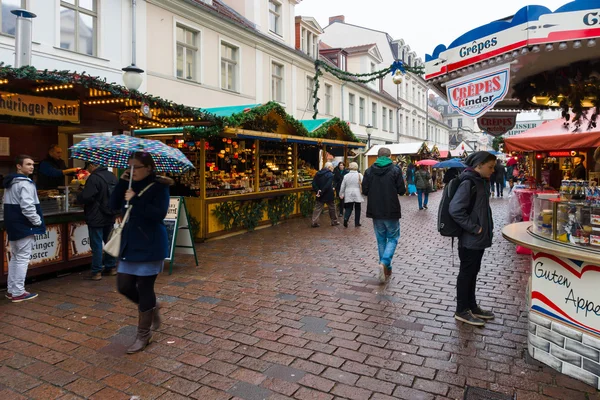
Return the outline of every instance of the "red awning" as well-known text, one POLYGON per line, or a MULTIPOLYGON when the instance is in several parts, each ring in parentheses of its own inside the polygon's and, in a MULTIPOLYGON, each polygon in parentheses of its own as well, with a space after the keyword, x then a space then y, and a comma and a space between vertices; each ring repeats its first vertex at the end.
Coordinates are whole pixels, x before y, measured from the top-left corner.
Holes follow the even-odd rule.
POLYGON ((439 151, 440 155, 440 158, 447 158, 449 157, 449 153, 451 153, 447 150, 441 150, 439 151))
POLYGON ((583 121, 580 132, 572 132, 575 128, 571 123, 568 129, 564 127, 564 119, 560 118, 558 119, 544 123, 536 127, 515 136, 506 138, 504 146, 505 151, 550 151, 591 148, 595 148, 600 146, 600 127, 592 128, 591 130, 587 130, 588 121, 583 121))

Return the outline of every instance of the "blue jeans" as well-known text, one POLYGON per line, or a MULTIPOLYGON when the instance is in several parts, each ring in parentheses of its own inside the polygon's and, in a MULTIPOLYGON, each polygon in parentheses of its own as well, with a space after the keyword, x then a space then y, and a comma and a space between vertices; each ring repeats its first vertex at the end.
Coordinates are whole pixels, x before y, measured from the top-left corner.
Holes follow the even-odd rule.
POLYGON ((429 193, 424 189, 417 189, 418 199, 419 209, 421 209, 424 207, 422 206, 427 206, 428 204, 429 193), (424 203, 423 200, 423 194, 424 196, 424 203))
POLYGON ((384 265, 391 270, 391 261, 400 237, 400 221, 395 219, 391 220, 377 219, 373 219, 373 224, 378 245, 378 248, 380 263, 384 265))
POLYGON ((111 231, 113 227, 111 224, 110 226, 100 227, 88 227, 90 239, 90 244, 92 252, 92 273, 98 273, 102 272, 103 268, 108 271, 116 267, 116 258, 104 253, 104 264, 103 261, 103 243, 107 242, 111 231))

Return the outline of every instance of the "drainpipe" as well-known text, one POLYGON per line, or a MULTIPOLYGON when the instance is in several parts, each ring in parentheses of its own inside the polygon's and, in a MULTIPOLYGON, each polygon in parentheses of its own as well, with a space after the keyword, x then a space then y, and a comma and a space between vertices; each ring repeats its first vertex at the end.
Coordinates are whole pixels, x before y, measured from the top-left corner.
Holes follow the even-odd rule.
POLYGON ((36 17, 36 14, 35 14, 23 9, 15 9, 10 12, 18 17, 16 19, 15 44, 15 68, 31 65, 32 41, 32 19, 36 17))

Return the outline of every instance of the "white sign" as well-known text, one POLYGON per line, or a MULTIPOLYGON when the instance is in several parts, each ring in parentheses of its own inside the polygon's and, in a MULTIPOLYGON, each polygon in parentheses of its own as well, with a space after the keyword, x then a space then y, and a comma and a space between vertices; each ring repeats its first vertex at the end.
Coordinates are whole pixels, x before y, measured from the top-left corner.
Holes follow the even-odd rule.
MULTIPOLYGON (((62 243, 62 225, 51 225, 46 227, 46 233, 35 235, 35 240, 33 246, 32 254, 30 260, 29 267, 37 267, 53 263, 60 262, 63 260, 62 243)), ((6 231, 4 235, 5 250, 4 265, 6 271, 11 257, 10 247, 6 231)))
POLYGON ((464 116, 472 118, 476 118, 482 115, 505 97, 508 91, 510 80, 510 64, 506 64, 498 68, 460 78, 448 83, 447 88, 447 95, 448 101, 451 107, 464 116))
POLYGON ((89 236, 89 230, 87 224, 84 222, 75 222, 68 225, 69 235, 69 259, 74 259, 88 257, 92 255, 91 244, 89 236))
POLYGON ((506 135, 507 136, 514 136, 522 133, 526 131, 534 128, 540 125, 546 121, 537 120, 533 120, 535 121, 525 121, 517 122, 514 128, 509 131, 506 135))
POLYGON ((477 120, 478 125, 481 130, 492 136, 502 136, 510 130, 515 127, 517 113, 495 113, 491 112, 479 117, 477 120))
POLYGON ((580 261, 557 257, 553 255, 542 253, 534 253, 532 257, 532 267, 531 310, 538 312, 581 331, 600 336, 600 300, 598 296, 598 282, 600 278, 600 267, 580 261))
POLYGON ((180 205, 181 198, 179 197, 172 197, 171 196, 168 210, 167 215, 164 219, 171 220, 176 220, 178 216, 178 213, 180 205))

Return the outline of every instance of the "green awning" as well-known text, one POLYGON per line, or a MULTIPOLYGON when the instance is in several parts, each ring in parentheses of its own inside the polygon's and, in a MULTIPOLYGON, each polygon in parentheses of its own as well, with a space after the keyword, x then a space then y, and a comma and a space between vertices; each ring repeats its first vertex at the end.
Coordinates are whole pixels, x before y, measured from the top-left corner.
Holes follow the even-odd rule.
POLYGON ((132 132, 134 136, 161 135, 179 135, 183 133, 185 127, 175 127, 171 128, 161 128, 145 129, 135 130, 132 132))
POLYGON ((304 127, 309 131, 307 132, 312 132, 316 130, 322 126, 325 123, 331 119, 318 119, 312 120, 314 119, 310 119, 308 120, 300 120, 300 121, 304 127))
POLYGON ((257 104, 243 105, 237 106, 233 106, 215 107, 211 108, 201 109, 201 111, 209 113, 214 115, 218 117, 229 117, 235 114, 239 114, 251 109, 261 106, 262 104, 257 104))

